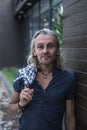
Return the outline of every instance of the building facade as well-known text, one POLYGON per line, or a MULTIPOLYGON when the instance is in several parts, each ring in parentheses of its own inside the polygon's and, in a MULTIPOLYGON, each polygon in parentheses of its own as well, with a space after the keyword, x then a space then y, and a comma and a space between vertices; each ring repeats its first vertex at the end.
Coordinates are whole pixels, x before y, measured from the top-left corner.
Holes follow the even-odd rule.
POLYGON ((21 31, 22 33, 22 22, 19 23, 14 17, 14 7, 13 0, 0 0, 0 68, 3 68, 13 66, 21 66, 22 64, 22 54, 23 50, 21 49, 23 49, 22 44, 23 46, 22 42, 23 44, 22 36, 21 31))

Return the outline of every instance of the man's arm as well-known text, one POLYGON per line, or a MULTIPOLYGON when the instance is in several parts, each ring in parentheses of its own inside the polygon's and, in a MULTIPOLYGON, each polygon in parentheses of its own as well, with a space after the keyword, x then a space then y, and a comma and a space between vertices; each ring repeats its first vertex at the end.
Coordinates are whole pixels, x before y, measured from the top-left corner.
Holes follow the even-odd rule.
POLYGON ((10 111, 12 112, 10 113, 16 114, 20 112, 21 112, 18 107, 18 103, 20 99, 20 94, 15 91, 14 91, 10 100, 9 105, 10 106, 8 106, 10 111))
POLYGON ((16 114, 17 113, 21 112, 23 109, 24 111, 24 107, 32 100, 33 96, 34 90, 26 87, 24 87, 24 89, 19 93, 15 91, 13 92, 11 100, 9 103, 9 109, 11 112, 16 114))
POLYGON ((75 104, 74 100, 66 100, 66 105, 65 118, 65 130, 76 130, 76 126, 75 115, 75 104))

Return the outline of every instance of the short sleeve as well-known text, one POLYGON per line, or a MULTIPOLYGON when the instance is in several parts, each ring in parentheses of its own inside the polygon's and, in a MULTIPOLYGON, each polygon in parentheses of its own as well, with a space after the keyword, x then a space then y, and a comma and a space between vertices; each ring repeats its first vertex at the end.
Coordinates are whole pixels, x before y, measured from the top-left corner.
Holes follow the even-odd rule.
POLYGON ((71 100, 75 98, 76 94, 76 78, 74 74, 73 74, 70 80, 68 81, 69 83, 68 89, 66 95, 66 100, 71 100))
MULTIPOLYGON (((20 93, 21 91, 24 87, 23 80, 21 79, 15 81, 14 79, 13 87, 16 92, 20 93)), ((16 77, 16 79, 19 75, 19 71, 16 77)))

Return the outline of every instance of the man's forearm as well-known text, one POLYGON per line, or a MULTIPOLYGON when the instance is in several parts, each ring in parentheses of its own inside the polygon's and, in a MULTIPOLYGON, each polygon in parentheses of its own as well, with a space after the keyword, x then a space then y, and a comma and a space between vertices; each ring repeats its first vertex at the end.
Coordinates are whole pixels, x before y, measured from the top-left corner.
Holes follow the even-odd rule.
POLYGON ((66 119, 65 122, 65 130, 76 130, 76 123, 74 115, 73 117, 69 118, 71 119, 66 119))
POLYGON ((11 113, 15 114, 13 113, 17 114, 21 112, 21 110, 18 104, 18 102, 16 103, 11 103, 10 101, 9 105, 9 109, 11 112, 11 113))

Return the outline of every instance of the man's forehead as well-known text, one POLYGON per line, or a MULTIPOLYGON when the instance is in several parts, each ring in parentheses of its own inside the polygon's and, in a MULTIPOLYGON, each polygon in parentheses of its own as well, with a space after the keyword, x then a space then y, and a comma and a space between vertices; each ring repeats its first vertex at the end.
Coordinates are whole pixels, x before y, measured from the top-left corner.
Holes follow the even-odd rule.
POLYGON ((35 42, 37 42, 38 40, 41 41, 39 40, 44 41, 46 40, 51 41, 57 41, 56 37, 54 35, 50 34, 42 34, 38 35, 35 39, 35 42))

